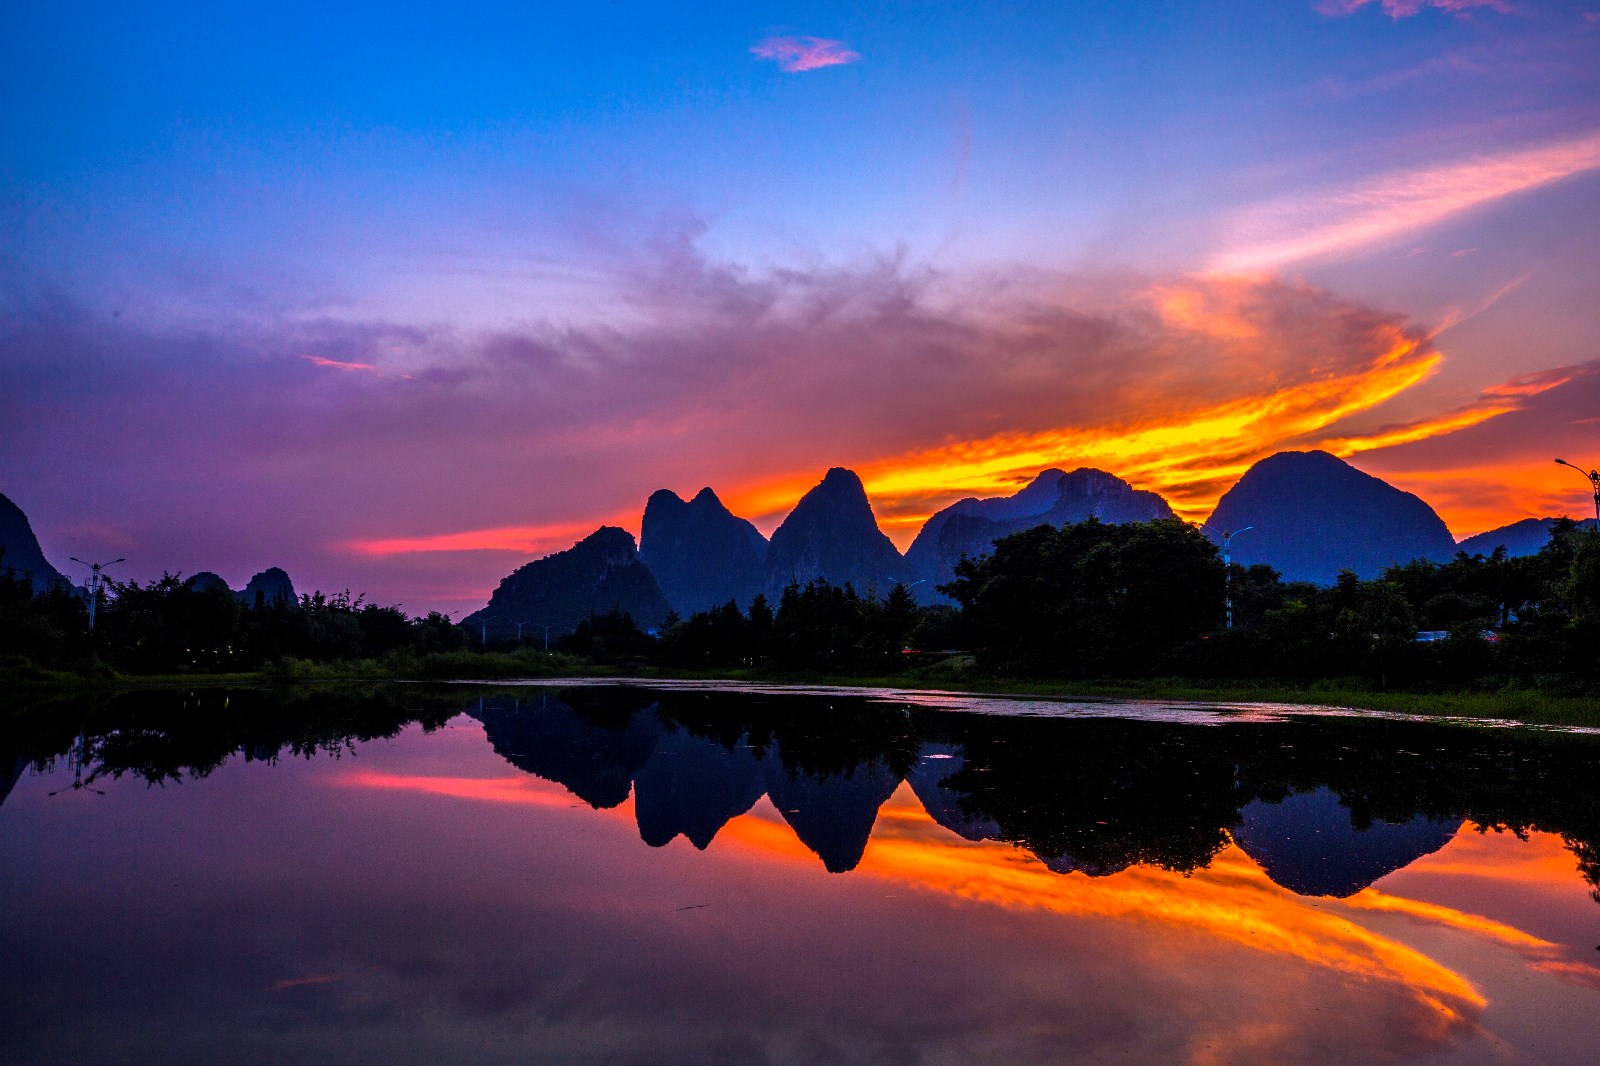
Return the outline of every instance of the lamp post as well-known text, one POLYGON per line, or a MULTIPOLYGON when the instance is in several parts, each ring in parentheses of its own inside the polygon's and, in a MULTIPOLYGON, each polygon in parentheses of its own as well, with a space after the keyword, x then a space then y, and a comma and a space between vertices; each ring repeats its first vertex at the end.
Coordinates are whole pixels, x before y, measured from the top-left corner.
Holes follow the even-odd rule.
POLYGON ((104 568, 126 560, 121 558, 102 563, 93 563, 70 556, 71 561, 90 567, 91 571, 89 586, 89 631, 93 631, 95 624, 97 604, 102 585, 103 576, 102 572, 104 568))
POLYGON ((1253 529, 1252 525, 1233 531, 1223 531, 1221 535, 1223 558, 1225 573, 1225 628, 1229 630, 1233 629, 1233 603, 1231 595, 1231 540, 1236 536, 1253 529))
POLYGON ((543 651, 547 654, 549 650, 549 637, 550 631, 557 624, 544 624, 530 621, 516 623, 518 627, 518 641, 520 645, 522 629, 524 625, 532 625, 544 631, 543 651))
POLYGON ((1600 470, 1592 469, 1586 472, 1578 465, 1570 463, 1563 459, 1557 458, 1554 463, 1572 468, 1589 481, 1593 491, 1597 529, 1600 529, 1600 470))

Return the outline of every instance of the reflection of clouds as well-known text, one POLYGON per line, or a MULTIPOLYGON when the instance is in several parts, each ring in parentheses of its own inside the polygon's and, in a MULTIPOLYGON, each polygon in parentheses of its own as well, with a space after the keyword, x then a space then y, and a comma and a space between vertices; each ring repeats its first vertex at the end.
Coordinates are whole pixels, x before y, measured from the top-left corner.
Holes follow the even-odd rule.
MULTIPOLYGON (((75 842, 49 877, 34 875, 29 848, 14 857, 28 876, 0 880, 0 906, 31 921, 0 923, 0 1004, 25 1003, 42 1059, 100 1061, 90 1042, 110 1032, 129 1061, 341 1061, 353 1055, 388 1063, 565 1061, 574 1063, 986 1061, 1364 1062, 1484 1048, 1453 1044, 1485 1010, 1458 974, 1355 925, 1362 911, 1290 897, 1234 849, 1190 878, 1143 869, 1099 879, 1051 874, 1020 849, 965 842, 935 825, 904 788, 884 806, 858 874, 829 876, 767 802, 728 824, 707 853, 681 842, 654 850, 637 840, 629 803, 596 817, 556 784, 506 773, 475 727, 360 746, 360 763, 227 764, 204 782, 205 796, 128 788, 115 794, 136 815, 166 814, 174 831, 142 833, 123 862, 127 822, 96 809, 50 807, 52 835, 75 842)), ((1478 939, 1462 920, 1438 927, 1478 939)))
POLYGON ((407 792, 500 804, 569 807, 573 805, 573 796, 567 789, 557 784, 522 774, 491 778, 401 775, 367 771, 354 771, 334 777, 333 783, 341 786, 364 789, 407 792))

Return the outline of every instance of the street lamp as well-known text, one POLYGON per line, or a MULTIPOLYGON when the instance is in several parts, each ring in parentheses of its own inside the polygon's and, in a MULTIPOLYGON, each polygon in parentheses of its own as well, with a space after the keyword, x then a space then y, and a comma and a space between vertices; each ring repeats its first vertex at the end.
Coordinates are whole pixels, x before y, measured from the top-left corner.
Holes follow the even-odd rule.
POLYGON ((89 628, 92 633, 95 624, 97 604, 103 581, 102 571, 105 567, 126 561, 123 557, 103 563, 93 563, 70 556, 71 561, 90 567, 91 571, 89 586, 89 628))
POLYGON ((1222 541, 1223 560, 1225 569, 1225 628, 1231 630, 1233 626, 1233 602, 1231 596, 1231 540, 1236 536, 1254 529, 1253 525, 1232 531, 1223 531, 1221 535, 1222 541))
POLYGON ((1600 529, 1600 470, 1592 470, 1585 472, 1582 468, 1563 459, 1558 458, 1554 460, 1557 464, 1569 467, 1575 470, 1589 481, 1593 490, 1597 529, 1600 529))
POLYGON ((551 629, 555 627, 554 623, 548 625, 530 621, 521 621, 513 623, 517 626, 517 639, 519 646, 522 638, 522 630, 525 625, 531 625, 544 630, 544 645, 543 649, 546 654, 549 650, 549 634, 551 629))

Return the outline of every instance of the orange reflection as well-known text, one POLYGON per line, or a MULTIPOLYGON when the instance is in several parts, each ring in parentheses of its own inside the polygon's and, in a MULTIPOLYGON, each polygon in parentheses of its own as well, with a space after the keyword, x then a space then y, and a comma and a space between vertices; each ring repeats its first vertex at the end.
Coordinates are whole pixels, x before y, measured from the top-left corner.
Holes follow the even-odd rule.
POLYGON ((562 786, 523 774, 489 778, 403 775, 368 771, 354 771, 331 778, 339 786, 366 789, 411 792, 491 803, 571 808, 576 799, 562 786))

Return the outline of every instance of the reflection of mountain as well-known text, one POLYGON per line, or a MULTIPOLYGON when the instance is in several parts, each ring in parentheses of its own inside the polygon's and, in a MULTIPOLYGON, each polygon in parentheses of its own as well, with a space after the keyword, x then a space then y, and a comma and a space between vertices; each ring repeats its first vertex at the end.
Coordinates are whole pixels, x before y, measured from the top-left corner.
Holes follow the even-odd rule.
POLYGON ((802 842, 822 859, 827 870, 836 873, 851 870, 861 861, 879 809, 898 787, 901 778, 878 760, 859 764, 844 774, 815 774, 783 766, 780 759, 769 756, 767 763, 767 787, 772 802, 802 842))
POLYGON ((915 765, 907 776, 908 783, 930 817, 941 826, 969 841, 1002 839, 1002 829, 992 818, 968 813, 964 808, 962 792, 945 787, 944 781, 962 772, 966 762, 963 749, 956 745, 940 743, 923 744, 915 765))
POLYGON ((704 850, 721 828, 734 818, 750 810, 765 792, 765 781, 760 760, 742 743, 731 748, 680 730, 663 733, 649 759, 634 777, 635 811, 641 838, 652 847, 664 846, 681 833, 698 849, 704 850))
POLYGON ((1600 737, 1471 729, 1391 721, 1324 719, 1202 727, 1148 720, 1035 718, 930 711, 846 697, 581 687, 461 705, 459 690, 404 686, 359 693, 296 689, 144 690, 63 702, 0 742, 0 798, 27 764, 63 758, 82 731, 86 781, 133 775, 152 783, 207 775, 231 759, 342 751, 353 741, 393 735, 409 723, 439 724, 464 710, 480 720, 494 749, 515 766, 565 786, 597 808, 617 806, 634 790, 640 836, 657 847, 681 835, 700 848, 768 791, 780 814, 829 870, 848 870, 860 861, 878 813, 903 776, 936 823, 968 840, 1002 840, 1029 850, 1053 869, 1098 876, 1142 862, 1181 872, 1202 868, 1233 837, 1279 883, 1296 892, 1345 895, 1441 846, 1462 821, 1564 836, 1585 880, 1600 881, 1600 737))
POLYGON ((1243 808, 1233 840, 1262 867, 1275 883, 1300 895, 1349 897, 1382 877, 1444 847, 1460 828, 1461 818, 1431 818, 1421 814, 1401 823, 1376 822, 1357 830, 1347 808, 1331 789, 1324 787, 1292 794, 1277 804, 1256 800, 1243 808))
POLYGON ((0 805, 4 802, 28 766, 28 760, 21 756, 16 756, 8 770, 0 770, 0 805))
POLYGON ((482 723, 492 748, 515 767, 564 786, 597 810, 617 806, 628 798, 632 778, 653 754, 661 728, 652 713, 629 714, 621 721, 597 722, 595 715, 581 715, 560 697, 550 695, 528 700, 487 699, 466 711, 482 723))

